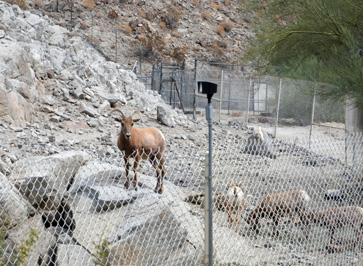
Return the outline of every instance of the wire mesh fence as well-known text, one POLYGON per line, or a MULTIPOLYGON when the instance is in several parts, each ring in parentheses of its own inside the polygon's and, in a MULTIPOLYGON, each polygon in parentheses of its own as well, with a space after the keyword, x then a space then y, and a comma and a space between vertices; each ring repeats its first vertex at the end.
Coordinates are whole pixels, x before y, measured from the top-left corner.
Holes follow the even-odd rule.
POLYGON ((258 123, 263 124, 267 127, 274 127, 274 135, 278 134, 278 129, 287 126, 311 126, 310 132, 305 135, 312 134, 321 127, 331 130, 333 135, 337 130, 344 134, 345 128, 345 107, 344 102, 325 98, 319 95, 319 91, 326 91, 329 85, 313 83, 308 81, 268 76, 263 76, 257 73, 239 71, 216 64, 211 67, 209 63, 195 61, 194 68, 190 68, 192 63, 187 64, 189 68, 170 67, 161 65, 154 67, 150 78, 140 77, 139 80, 144 83, 146 88, 157 90, 163 99, 173 107, 181 109, 187 114, 195 114, 204 112, 205 96, 197 93, 197 82, 206 81, 215 83, 218 87, 217 93, 213 96, 212 101, 216 119, 221 123, 227 116, 242 120, 245 126, 258 123))
MULTIPOLYGON (((204 198, 205 192, 205 156, 207 140, 193 144, 169 143, 165 156, 166 175, 163 194, 153 192, 157 181, 157 171, 147 159, 139 165, 137 191, 131 186, 125 189, 126 173, 122 155, 94 157, 84 152, 67 152, 47 157, 23 158, 1 173, 0 200, 0 253, 1 265, 202 265, 204 260, 205 222, 204 198)), ((261 131, 249 136, 218 135, 213 138, 213 265, 357 265, 362 253, 361 228, 363 221, 362 199, 363 179, 362 168, 363 138, 361 134, 349 135, 344 140, 314 139, 308 145, 275 139, 261 131), (284 196, 270 196, 282 192, 284 196)), ((130 170, 131 179, 135 174, 130 170)))

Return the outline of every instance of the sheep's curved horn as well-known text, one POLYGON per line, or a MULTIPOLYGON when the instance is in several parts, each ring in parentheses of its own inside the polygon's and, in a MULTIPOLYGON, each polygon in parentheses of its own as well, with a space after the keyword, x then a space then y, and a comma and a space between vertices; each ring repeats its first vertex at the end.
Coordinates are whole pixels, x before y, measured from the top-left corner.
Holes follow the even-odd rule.
POLYGON ((139 119, 133 119, 133 121, 136 121, 134 122, 141 120, 142 118, 141 112, 139 111, 134 111, 131 116, 131 119, 136 113, 139 117, 139 119))
POLYGON ((119 109, 113 109, 110 114, 112 114, 114 112, 119 112, 121 115, 122 119, 124 119, 126 117, 124 113, 119 109))

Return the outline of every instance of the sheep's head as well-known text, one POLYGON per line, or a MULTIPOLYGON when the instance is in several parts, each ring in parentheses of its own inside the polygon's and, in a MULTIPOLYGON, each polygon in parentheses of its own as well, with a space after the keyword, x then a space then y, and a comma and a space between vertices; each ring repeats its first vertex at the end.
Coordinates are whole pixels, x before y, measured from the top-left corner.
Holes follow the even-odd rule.
POLYGON ((132 136, 131 134, 134 123, 140 121, 141 119, 141 114, 139 111, 135 111, 131 116, 125 116, 123 112, 122 111, 118 109, 114 109, 112 112, 116 111, 120 112, 121 116, 121 120, 120 118, 122 128, 121 129, 121 133, 125 138, 126 140, 130 140, 132 136), (132 117, 136 114, 140 117, 134 118, 132 117))

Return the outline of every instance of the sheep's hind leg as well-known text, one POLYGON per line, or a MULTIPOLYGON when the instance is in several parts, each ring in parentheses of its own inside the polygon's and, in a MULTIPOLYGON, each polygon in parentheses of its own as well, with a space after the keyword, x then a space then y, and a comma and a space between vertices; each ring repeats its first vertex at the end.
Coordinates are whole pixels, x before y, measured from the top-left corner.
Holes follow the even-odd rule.
POLYGON ((163 158, 159 159, 160 158, 153 160, 153 165, 156 170, 157 179, 157 183, 156 187, 154 191, 157 193, 162 194, 164 189, 164 181, 165 173, 164 160, 163 158))

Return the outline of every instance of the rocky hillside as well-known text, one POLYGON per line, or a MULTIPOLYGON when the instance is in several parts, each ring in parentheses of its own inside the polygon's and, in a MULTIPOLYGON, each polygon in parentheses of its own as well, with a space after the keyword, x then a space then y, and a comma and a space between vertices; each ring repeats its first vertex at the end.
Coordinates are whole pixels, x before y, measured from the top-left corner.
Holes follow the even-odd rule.
POLYGON ((107 59, 118 62, 125 69, 131 69, 137 60, 142 60, 145 65, 143 69, 147 71, 151 63, 161 63, 171 65, 180 64, 185 60, 193 60, 196 56, 202 61, 209 61, 237 63, 251 33, 248 21, 244 17, 237 0, 220 0, 216 1, 202 0, 158 1, 126 0, 68 0, 64 1, 48 0, 7 0, 7 2, 15 2, 22 3, 23 8, 29 10, 33 13, 47 15, 55 24, 68 29, 72 35, 84 37, 97 49, 104 54, 107 59))
MULTIPOLYGON (((71 31, 63 26, 62 20, 58 21, 51 16, 61 16, 61 12, 50 12, 50 16, 35 15, 32 9, 25 10, 0 0, 0 91, 1 95, 0 110, 0 132, 3 162, 12 163, 20 158, 32 155, 48 155, 67 150, 84 150, 97 153, 105 153, 110 147, 114 154, 118 152, 115 144, 120 124, 108 116, 112 107, 121 107, 128 112, 140 109, 143 113, 143 121, 139 127, 157 126, 161 128, 169 143, 176 140, 191 141, 205 137, 205 118, 201 117, 198 121, 193 121, 178 110, 171 109, 158 95, 151 91, 147 91, 132 72, 124 69, 123 65, 107 60, 107 49, 103 51, 97 49, 78 31, 71 31), (157 107, 164 116, 158 120, 157 107)), ((100 9, 112 6, 98 0, 100 9)), ((123 6, 133 6, 124 2, 123 6)), ((237 129, 241 128, 237 122, 237 129)), ((45 10, 51 7, 45 6, 45 10)), ((74 18, 74 22, 80 20, 74 18)), ((126 52, 125 57, 129 56, 126 52)))

